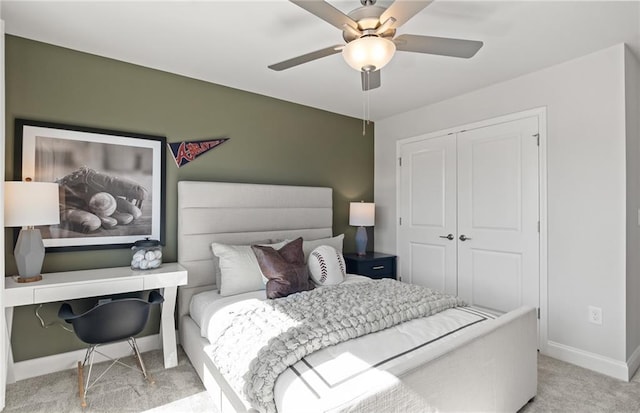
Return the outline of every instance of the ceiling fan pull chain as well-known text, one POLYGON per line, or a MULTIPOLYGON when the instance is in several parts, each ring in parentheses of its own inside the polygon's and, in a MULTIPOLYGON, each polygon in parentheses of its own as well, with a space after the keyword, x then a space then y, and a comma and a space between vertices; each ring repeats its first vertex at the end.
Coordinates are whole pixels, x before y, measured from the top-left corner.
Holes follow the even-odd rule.
MULTIPOLYGON (((366 132, 366 122, 365 124, 366 111, 365 104, 366 106, 364 95, 363 97, 363 110, 362 129, 362 135, 365 136, 366 132)), ((365 93, 367 93, 363 91, 363 95, 365 93)))
POLYGON ((368 92, 370 84, 370 72, 365 70, 364 82, 366 86, 363 91, 363 124, 362 135, 365 136, 366 132, 366 124, 368 124, 369 108, 369 102, 370 104, 368 92))
MULTIPOLYGON (((367 115, 366 113, 367 124, 371 123, 370 122, 370 94, 369 87, 367 93, 366 91, 367 105, 367 115)), ((367 77, 367 82, 369 86, 370 84, 370 79, 369 81, 370 76, 370 72, 368 72, 367 77)))

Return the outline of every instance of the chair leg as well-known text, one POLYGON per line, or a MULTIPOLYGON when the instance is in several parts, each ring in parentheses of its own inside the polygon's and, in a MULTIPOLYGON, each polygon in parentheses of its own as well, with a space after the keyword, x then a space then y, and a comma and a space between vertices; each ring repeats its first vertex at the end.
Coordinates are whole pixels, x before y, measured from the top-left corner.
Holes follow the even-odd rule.
MULTIPOLYGON (((87 355, 85 358, 85 365, 88 357, 89 359, 89 368, 86 380, 84 391, 84 395, 85 399, 88 390, 91 385, 91 375, 94 363, 95 354, 97 345, 92 345, 88 350, 87 355)), ((107 372, 105 371, 98 379, 94 380, 94 384, 98 380, 107 372)))
POLYGON ((84 408, 87 406, 85 398, 85 395, 83 381, 83 365, 79 360, 77 365, 78 379, 78 385, 79 395, 81 403, 81 407, 84 408))
POLYGON ((86 396, 89 385, 92 365, 93 357, 95 346, 88 346, 83 362, 78 362, 78 375, 79 395, 81 402, 82 409, 83 408, 87 407, 86 396), (89 371, 86 383, 86 386, 83 382, 84 378, 84 367, 89 360, 89 371))
POLYGON ((151 384, 155 384, 155 381, 150 374, 147 373, 145 366, 135 339, 136 338, 132 337, 130 339, 130 344, 134 351, 137 358, 138 363, 142 371, 144 378, 151 384))
MULTIPOLYGON (((112 363, 91 383, 91 376, 93 368, 95 353, 97 352, 105 357, 110 358, 97 350, 98 345, 92 345, 87 348, 83 362, 78 361, 77 369, 78 373, 78 390, 82 408, 87 407, 86 396, 89 388, 91 387, 105 375, 116 363, 135 370, 131 365, 124 364, 117 359, 111 359, 112 363), (84 380, 84 367, 88 362, 89 366, 86 382, 84 380)), ((134 337, 131 337, 128 341, 135 354, 137 363, 141 370, 145 379, 151 384, 155 384, 155 381, 152 377, 146 370, 142 357, 134 337)))

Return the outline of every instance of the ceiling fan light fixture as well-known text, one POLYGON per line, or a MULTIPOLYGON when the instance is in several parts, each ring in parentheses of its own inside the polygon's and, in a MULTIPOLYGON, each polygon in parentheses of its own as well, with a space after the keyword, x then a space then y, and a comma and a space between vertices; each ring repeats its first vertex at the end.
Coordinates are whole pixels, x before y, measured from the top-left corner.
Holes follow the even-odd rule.
POLYGON ((342 54, 345 61, 353 68, 358 71, 369 70, 378 70, 385 66, 393 57, 396 47, 394 43, 388 39, 376 36, 365 36, 348 43, 342 50, 342 54))

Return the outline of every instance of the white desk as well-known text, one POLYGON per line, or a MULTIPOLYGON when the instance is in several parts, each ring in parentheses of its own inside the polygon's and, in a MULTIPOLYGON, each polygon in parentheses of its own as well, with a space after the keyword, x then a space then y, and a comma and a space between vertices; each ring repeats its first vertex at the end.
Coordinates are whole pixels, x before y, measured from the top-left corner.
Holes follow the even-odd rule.
POLYGON ((178 286, 187 284, 187 271, 177 263, 164 263, 157 269, 141 271, 135 271, 128 267, 122 267, 52 273, 44 274, 41 281, 29 283, 16 283, 12 277, 5 277, 5 287, 4 302, 8 339, 7 346, 8 350, 7 377, 7 383, 15 381, 13 374, 13 358, 10 338, 12 329, 13 313, 13 308, 17 306, 46 303, 122 293, 156 289, 161 289, 165 300, 162 305, 160 334, 162 342, 165 368, 175 367, 177 363, 177 351, 174 314, 178 286))

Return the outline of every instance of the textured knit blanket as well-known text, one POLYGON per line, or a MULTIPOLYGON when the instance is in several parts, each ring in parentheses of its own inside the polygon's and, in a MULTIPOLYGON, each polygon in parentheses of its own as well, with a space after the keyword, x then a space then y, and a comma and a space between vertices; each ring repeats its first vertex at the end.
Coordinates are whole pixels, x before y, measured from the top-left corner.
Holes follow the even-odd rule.
POLYGON ((424 287, 384 279, 322 287, 277 299, 263 301, 253 300, 236 304, 221 320, 216 320, 216 331, 220 333, 212 344, 212 359, 233 389, 260 411, 270 413, 275 412, 274 387, 278 375, 305 356, 320 349, 370 333, 382 330, 413 319, 432 315, 449 308, 465 305, 460 299, 424 287))

